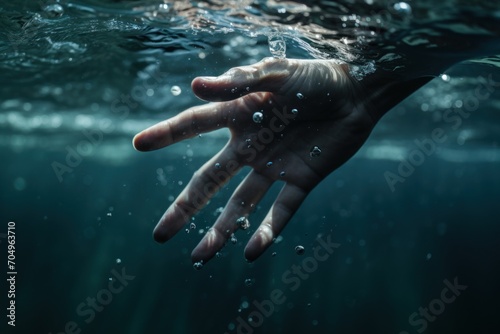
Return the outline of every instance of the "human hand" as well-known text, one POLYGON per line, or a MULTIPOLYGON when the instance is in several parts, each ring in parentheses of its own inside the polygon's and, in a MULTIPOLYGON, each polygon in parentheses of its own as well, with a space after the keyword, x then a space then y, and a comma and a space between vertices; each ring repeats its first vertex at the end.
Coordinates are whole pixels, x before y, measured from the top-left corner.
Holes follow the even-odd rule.
POLYGON ((253 168, 234 192, 223 211, 192 253, 193 262, 207 262, 221 249, 233 233, 240 228, 245 228, 243 217, 248 217, 273 183, 277 181, 284 181, 284 185, 268 213, 246 245, 244 254, 247 260, 252 261, 259 257, 272 243, 288 222, 311 190, 330 173, 350 158, 364 143, 375 123, 366 110, 366 102, 356 81, 350 77, 347 67, 329 60, 304 60, 267 58, 253 65, 235 68, 218 77, 199 77, 193 80, 192 89, 197 96, 212 103, 190 108, 141 132, 134 137, 133 144, 138 151, 148 151, 162 148, 192 137, 224 127, 229 128, 231 136, 225 147, 198 170, 184 189, 163 215, 153 232, 156 241, 165 242, 175 235, 208 201, 220 188, 244 166, 253 168))

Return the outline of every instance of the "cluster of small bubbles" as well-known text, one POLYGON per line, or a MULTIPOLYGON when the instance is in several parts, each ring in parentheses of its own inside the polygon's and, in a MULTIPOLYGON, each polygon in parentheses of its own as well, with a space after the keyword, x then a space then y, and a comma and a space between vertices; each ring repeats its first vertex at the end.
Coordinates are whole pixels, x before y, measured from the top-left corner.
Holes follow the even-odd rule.
POLYGON ((286 43, 282 35, 281 35, 277 33, 273 33, 268 36, 269 49, 271 53, 274 58, 283 59, 287 58, 286 57, 286 43))
POLYGON ((166 178, 165 174, 162 168, 159 168, 156 170, 157 174, 157 179, 160 183, 162 186, 166 186, 168 183, 167 179, 166 178))
POLYGON ((294 109, 291 110, 291 112, 293 115, 297 115, 298 114, 298 110, 294 108, 294 109))
POLYGON ((197 270, 201 270, 203 266, 203 261, 198 261, 200 262, 196 262, 193 264, 193 268, 197 270))
POLYGON ((64 14, 64 10, 62 6, 58 4, 52 4, 45 6, 43 10, 46 13, 50 16, 55 18, 58 17, 62 16, 64 14))
POLYGON ((264 117, 262 112, 258 111, 260 112, 255 112, 252 117, 254 122, 257 123, 261 123, 264 117))
POLYGON ((317 146, 313 146, 315 147, 311 148, 310 153, 310 157, 319 157, 321 154, 321 149, 317 146))
POLYGON ((266 163, 266 167, 271 167, 273 164, 274 163, 270 161, 266 163))
POLYGON ((108 217, 111 217, 112 215, 111 211, 110 213, 109 211, 107 214, 108 217))
POLYGON ((244 216, 242 216, 236 220, 236 225, 237 223, 238 227, 244 230, 248 229, 250 227, 250 223, 248 219, 244 216))
POLYGON ((119 264, 123 261, 119 258, 117 258, 116 261, 117 264, 119 264))
POLYGON ((231 93, 236 93, 238 90, 238 88, 236 87, 231 89, 231 93))
POLYGON ((248 278, 244 281, 246 287, 249 287, 253 285, 254 281, 254 279, 248 278))
POLYGON ((220 169, 221 168, 221 164, 217 162, 216 164, 215 162, 215 167, 216 169, 220 169))
POLYGON ((235 235, 233 234, 231 234, 230 240, 232 244, 236 244, 237 243, 237 239, 235 235))
POLYGON ((305 248, 303 246, 299 245, 298 244, 295 248, 295 251, 297 255, 303 255, 305 252, 305 248))
POLYGON ((296 94, 297 98, 299 99, 303 99, 304 97, 304 95, 303 94, 299 92, 299 93, 296 94))
POLYGON ((192 222, 190 224, 190 229, 195 229, 196 228, 196 224, 192 222))
POLYGON ((410 5, 408 3, 404 2, 398 2, 393 5, 394 10, 398 13, 404 15, 411 15, 412 11, 412 9, 410 5))
POLYGON ((181 94, 182 92, 181 88, 179 86, 175 85, 171 87, 171 91, 172 95, 177 96, 181 94))
POLYGON ((279 175, 281 176, 279 177, 283 177, 287 174, 286 173, 285 171, 281 171, 279 175))

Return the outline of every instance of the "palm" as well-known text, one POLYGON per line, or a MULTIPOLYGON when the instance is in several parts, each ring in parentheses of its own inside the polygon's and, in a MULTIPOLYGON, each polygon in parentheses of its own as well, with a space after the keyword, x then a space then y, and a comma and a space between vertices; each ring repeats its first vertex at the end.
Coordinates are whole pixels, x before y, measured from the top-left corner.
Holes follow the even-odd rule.
POLYGON ((374 125, 361 104, 346 96, 351 96, 352 87, 347 75, 339 66, 319 61, 278 61, 268 60, 249 67, 233 70, 213 81, 199 78, 193 81, 193 89, 198 96, 211 101, 224 101, 191 108, 175 117, 145 130, 134 139, 134 146, 140 150, 152 150, 169 145, 199 133, 225 127, 230 129, 231 137, 227 145, 215 156, 197 171, 190 182, 162 217, 155 230, 155 239, 162 242, 171 238, 241 167, 247 165, 253 168, 235 191, 222 213, 192 254, 194 261, 208 261, 240 226, 236 223, 240 217, 247 217, 276 179, 286 182, 266 217, 248 243, 244 253, 247 259, 254 260, 268 247, 290 219, 307 195, 322 179, 352 156, 366 139, 374 125), (256 122, 253 115, 257 112, 263 113, 262 121, 256 122))

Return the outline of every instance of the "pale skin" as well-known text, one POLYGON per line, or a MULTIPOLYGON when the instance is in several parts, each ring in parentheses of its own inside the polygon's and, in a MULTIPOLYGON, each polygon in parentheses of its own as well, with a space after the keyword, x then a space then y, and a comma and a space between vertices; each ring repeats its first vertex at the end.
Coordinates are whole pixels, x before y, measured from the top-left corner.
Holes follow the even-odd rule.
POLYGON ((138 151, 156 150, 195 136, 225 127, 229 129, 231 136, 225 147, 199 169, 188 184, 166 211, 153 231, 154 238, 159 242, 166 242, 179 232, 222 186, 244 166, 253 168, 235 190, 221 214, 193 251, 191 261, 207 263, 239 228, 236 222, 240 217, 248 217, 255 231, 245 247, 244 256, 249 261, 254 261, 266 250, 285 227, 306 197, 319 182, 353 156, 366 140, 379 118, 389 109, 427 81, 418 76, 411 80, 397 82, 397 89, 392 86, 396 80, 369 79, 359 82, 350 75, 347 65, 328 60, 304 60, 267 58, 253 65, 235 68, 218 77, 200 77, 193 80, 192 89, 198 97, 211 103, 190 108, 137 134, 132 143, 138 151), (251 213, 275 181, 284 181, 284 185, 262 222, 252 221, 251 213), (255 123, 252 115, 261 110, 265 117, 261 123, 255 123), (322 151, 319 156, 311 157, 310 151, 315 145, 322 151), (290 118, 285 122, 276 117, 277 110, 285 114, 290 118), (223 180, 214 180, 213 173, 229 176, 223 180), (297 109, 298 113, 292 118, 291 109, 297 109), (384 95, 390 91, 390 99, 384 95))

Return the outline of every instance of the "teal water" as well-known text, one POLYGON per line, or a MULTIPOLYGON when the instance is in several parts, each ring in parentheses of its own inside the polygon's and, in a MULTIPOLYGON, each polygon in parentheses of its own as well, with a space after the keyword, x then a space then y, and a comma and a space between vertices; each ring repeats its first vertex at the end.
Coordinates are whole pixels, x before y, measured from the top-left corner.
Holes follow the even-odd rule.
MULTIPOLYGON (((134 133, 200 102, 190 91, 190 81, 197 75, 217 75, 232 67, 250 64, 270 55, 268 35, 278 34, 285 39, 289 58, 337 58, 355 65, 360 79, 378 65, 398 69, 405 64, 405 55, 387 51, 402 39, 407 47, 437 43, 439 34, 450 31, 456 36, 443 57, 453 53, 462 41, 498 35, 498 9, 494 2, 409 2, 412 9, 386 1, 313 1, 306 3, 265 1, 121 1, 85 0, 52 2, 20 1, 0 4, 0 171, 0 242, 3 283, 7 277, 7 229, 9 220, 16 223, 16 327, 7 325, 7 300, 2 298, 2 333, 488 333, 498 331, 498 215, 500 151, 499 146, 500 72, 495 54, 455 65, 394 108, 382 119, 363 148, 349 161, 314 190, 277 241, 257 262, 247 264, 242 252, 251 232, 240 234, 200 271, 194 270, 189 255, 244 175, 236 176, 185 229, 165 245, 156 244, 150 235, 159 218, 200 166, 223 146, 229 135, 223 130, 147 154, 134 151, 130 143, 134 133), (446 136, 402 182, 388 184, 385 172, 397 173, 420 147, 436 128, 442 128, 446 136), (336 245, 332 253, 315 267, 311 261, 319 237, 336 245), (451 107, 470 111, 467 117, 448 119, 444 116, 451 107), (451 292, 455 280, 468 288, 451 292), (304 255, 296 255, 297 244, 305 247, 304 255), (70 170, 58 171, 58 164, 68 165, 70 170), (307 269, 298 274, 297 266, 307 269)), ((260 204, 250 218, 254 223, 263 218, 279 189, 277 184, 260 204)), ((1 283, 2 295, 7 294, 8 286, 1 283)))

